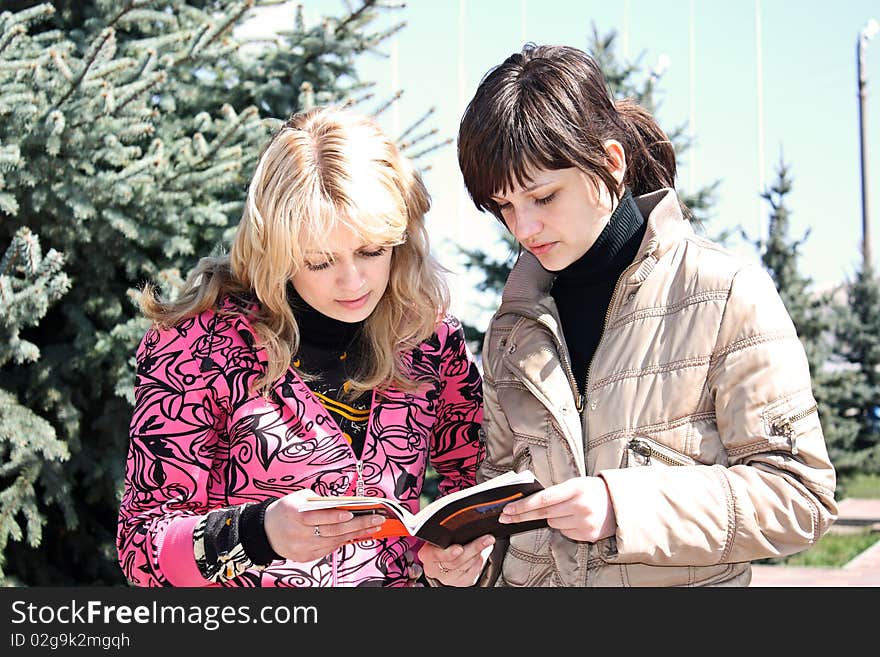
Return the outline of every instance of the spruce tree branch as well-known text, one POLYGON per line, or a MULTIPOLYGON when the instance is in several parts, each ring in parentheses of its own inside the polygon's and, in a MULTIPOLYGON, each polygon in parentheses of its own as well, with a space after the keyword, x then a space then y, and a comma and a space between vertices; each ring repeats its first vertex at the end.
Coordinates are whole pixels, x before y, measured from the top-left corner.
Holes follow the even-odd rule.
POLYGON ((70 97, 83 81, 97 58, 106 42, 115 35, 115 26, 124 16, 135 8, 135 0, 126 0, 119 12, 110 20, 95 44, 79 76, 72 83, 62 98, 49 108, 42 118, 44 119, 53 111, 60 108, 63 103, 70 97))
POLYGON ((14 26, 0 37, 0 54, 15 41, 18 36, 22 35, 26 31, 23 25, 18 24, 14 26))
MULTIPOLYGON (((152 80, 138 89, 136 93, 131 93, 123 100, 114 106, 112 113, 118 116, 120 111, 135 99, 143 95, 151 90, 158 85, 162 84, 166 81, 168 76, 167 72, 163 70, 152 75, 152 80)), ((96 117, 92 116, 85 120, 73 123, 70 126, 71 129, 76 128, 80 128, 93 122, 96 117)))
POLYGON ((414 154, 408 156, 410 159, 415 160, 442 147, 446 146, 454 142, 454 138, 448 138, 448 139, 433 145, 425 149, 414 154))
POLYGON ((355 21, 364 13, 369 9, 374 7, 376 3, 376 0, 363 0, 363 4, 359 9, 352 13, 344 20, 339 24, 334 32, 334 36, 340 36, 342 30, 350 24, 355 21))
POLYGON ((401 143, 400 146, 403 149, 412 148, 412 147, 433 136, 438 133, 438 129, 435 127, 415 137, 409 141, 401 143))
POLYGON ((42 117, 43 121, 53 111, 58 110, 63 104, 74 92, 79 87, 97 58, 102 49, 103 45, 114 35, 114 29, 109 25, 99 36, 94 47, 80 74, 70 85, 66 93, 53 105, 49 109, 42 117))
MULTIPOLYGON (((340 37, 344 29, 350 24, 355 21, 369 9, 374 7, 376 0, 363 0, 362 6, 348 16, 338 24, 334 31, 334 37, 340 37)), ((303 70, 319 56, 323 52, 317 52, 313 51, 303 58, 299 68, 303 70)))
POLYGON ((377 117, 379 116, 390 107, 394 104, 393 103, 400 99, 403 93, 403 90, 397 90, 390 99, 373 112, 372 116, 377 117))
POLYGON ((204 43, 200 43, 203 35, 213 30, 210 26, 206 26, 205 30, 200 37, 194 40, 193 45, 189 52, 183 57, 175 61, 179 64, 193 59, 197 46, 203 49, 215 41, 230 29, 247 12, 253 7, 254 0, 245 0, 243 4, 237 12, 229 15, 227 20, 214 30, 214 35, 204 43))
POLYGON ((108 27, 111 27, 117 24, 122 18, 122 17, 133 9, 134 9, 134 0, 126 0, 123 4, 122 8, 119 11, 108 23, 108 27))
POLYGON ((427 112, 405 130, 397 139, 399 143, 406 139, 409 135, 429 118, 436 111, 436 107, 431 107, 427 112))
POLYGON ((258 115, 258 109, 254 106, 250 106, 241 111, 236 118, 235 123, 222 133, 215 139, 211 143, 209 148, 201 158, 193 162, 193 166, 201 164, 217 153, 220 148, 230 141, 235 134, 237 129, 253 116, 258 115))

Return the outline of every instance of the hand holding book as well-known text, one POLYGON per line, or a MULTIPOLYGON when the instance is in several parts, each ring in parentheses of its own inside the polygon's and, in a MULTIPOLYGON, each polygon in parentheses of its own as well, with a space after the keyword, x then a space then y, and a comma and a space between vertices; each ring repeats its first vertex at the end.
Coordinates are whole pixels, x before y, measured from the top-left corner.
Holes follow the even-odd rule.
POLYGON ((472 542, 462 545, 455 544, 444 549, 427 542, 419 549, 418 557, 422 564, 424 574, 432 580, 446 586, 469 587, 477 583, 494 546, 495 536, 488 535, 479 538, 472 542))
POLYGON ((440 547, 456 544, 463 545, 481 536, 489 534, 499 537, 547 526, 546 520, 532 520, 520 523, 500 524, 498 519, 505 505, 544 489, 529 470, 518 473, 511 471, 482 483, 447 495, 436 500, 415 514, 410 513, 404 506, 393 500, 377 497, 348 497, 344 496, 308 497, 300 507, 300 511, 332 508, 349 511, 356 515, 367 514, 380 514, 386 518, 379 532, 371 534, 370 538, 413 535, 440 547))

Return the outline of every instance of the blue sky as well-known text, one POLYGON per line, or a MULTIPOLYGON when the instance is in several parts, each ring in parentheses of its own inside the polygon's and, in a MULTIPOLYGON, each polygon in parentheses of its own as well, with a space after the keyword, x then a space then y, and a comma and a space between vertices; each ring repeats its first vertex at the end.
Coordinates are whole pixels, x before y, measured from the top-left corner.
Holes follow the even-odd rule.
MULTIPOLYGON (((679 163, 679 188, 698 187, 721 180, 708 231, 711 235, 738 224, 754 235, 763 227, 769 206, 758 197, 763 184, 772 183, 782 151, 795 181, 790 198, 793 236, 812 231, 802 249, 801 269, 823 288, 851 276, 860 261, 861 219, 858 111, 855 55, 857 35, 870 17, 880 20, 880 4, 863 0, 791 2, 786 0, 733 0, 724 4, 708 0, 621 0, 617 2, 578 0, 409 0, 406 6, 381 18, 382 26, 405 20, 408 26, 382 50, 397 57, 363 56, 358 67, 362 79, 376 81, 376 104, 398 87, 405 92, 395 110, 384 113, 379 122, 394 135, 433 106, 437 112, 426 125, 438 128, 438 138, 455 137, 461 112, 484 74, 527 41, 588 47, 593 23, 601 33, 618 31, 618 55, 640 60, 647 70, 663 59, 669 62, 659 84, 659 119, 664 128, 692 124, 696 144, 679 163)), ((453 145, 432 153, 425 179, 434 203, 427 220, 438 257, 450 268, 454 311, 478 325, 487 321, 492 302, 473 293, 474 275, 464 271, 456 257, 455 242, 498 253, 495 219, 476 212, 464 192, 453 145)), ((867 44, 865 63, 868 85, 867 140, 875 265, 880 242, 880 34, 867 44)), ((336 0, 303 0, 308 17, 339 14, 344 4, 336 0)), ((249 28, 258 32, 285 23, 293 8, 279 7, 249 28)), ((747 257, 757 257, 752 248, 735 239, 728 246, 747 257)))

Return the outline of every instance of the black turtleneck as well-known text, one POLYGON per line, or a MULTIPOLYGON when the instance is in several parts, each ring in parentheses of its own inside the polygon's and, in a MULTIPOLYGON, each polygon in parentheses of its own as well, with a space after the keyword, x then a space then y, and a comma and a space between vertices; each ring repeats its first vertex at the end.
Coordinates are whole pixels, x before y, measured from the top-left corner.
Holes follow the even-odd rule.
POLYGON ((559 272, 553 284, 551 294, 557 305, 578 389, 583 393, 588 369, 604 328, 605 317, 616 283, 624 269, 634 261, 645 232, 646 224, 630 192, 627 188, 606 226, 593 245, 582 257, 559 272))
POLYGON ((311 306, 297 294, 293 286, 288 284, 288 299, 300 329, 300 346, 293 358, 294 367, 315 377, 308 382, 310 388, 328 411, 344 433, 357 457, 360 458, 363 449, 372 397, 368 390, 353 399, 345 394, 347 382, 358 371, 364 352, 361 340, 364 321, 351 323, 345 322, 328 317, 311 306))
POLYGON ((343 351, 351 347, 355 342, 364 324, 364 321, 350 323, 337 320, 325 315, 308 304, 296 291, 292 284, 288 282, 287 289, 287 297, 300 329, 301 341, 315 347, 331 350, 343 351))

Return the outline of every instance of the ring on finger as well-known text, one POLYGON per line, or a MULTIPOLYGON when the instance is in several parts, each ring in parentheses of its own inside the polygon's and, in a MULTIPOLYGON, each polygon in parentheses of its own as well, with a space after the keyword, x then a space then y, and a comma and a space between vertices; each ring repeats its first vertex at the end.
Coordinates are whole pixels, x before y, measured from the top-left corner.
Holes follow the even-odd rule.
POLYGON ((452 571, 446 567, 441 563, 443 562, 438 561, 437 564, 440 571, 445 574, 447 574, 452 571))
POLYGON ((319 526, 314 526, 314 535, 317 537, 321 537, 320 528, 319 526))

